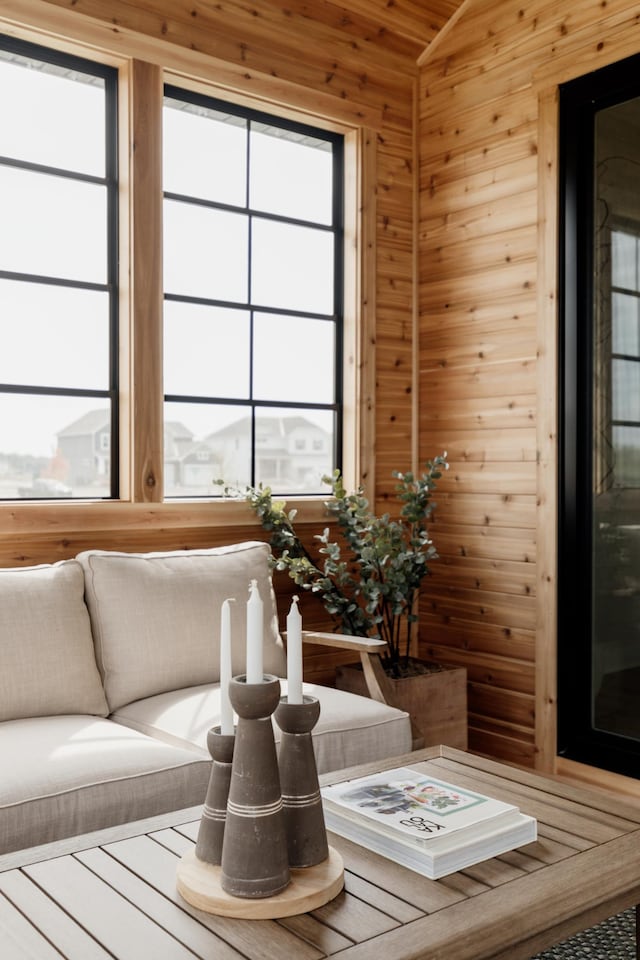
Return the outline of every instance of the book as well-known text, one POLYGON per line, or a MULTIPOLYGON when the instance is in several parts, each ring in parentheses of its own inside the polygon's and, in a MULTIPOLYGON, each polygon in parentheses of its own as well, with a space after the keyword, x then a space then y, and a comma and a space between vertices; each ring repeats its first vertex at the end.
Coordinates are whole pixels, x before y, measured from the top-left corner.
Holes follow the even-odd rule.
POLYGON ((333 831, 430 878, 435 879, 535 840, 537 836, 536 820, 521 813, 518 807, 438 779, 407 767, 402 767, 326 787, 321 790, 326 827, 333 831))

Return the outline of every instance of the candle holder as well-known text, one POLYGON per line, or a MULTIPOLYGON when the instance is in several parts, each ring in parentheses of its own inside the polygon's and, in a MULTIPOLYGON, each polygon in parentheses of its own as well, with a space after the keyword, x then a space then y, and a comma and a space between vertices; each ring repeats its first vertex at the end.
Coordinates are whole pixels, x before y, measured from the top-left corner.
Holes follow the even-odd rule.
MULTIPOLYGON (((215 763, 227 763, 217 752, 227 746, 233 751, 220 865, 202 859, 214 856, 220 837, 220 821, 214 817, 202 819, 196 848, 202 843, 200 856, 193 848, 183 855, 177 866, 177 890, 194 907, 221 916, 248 919, 272 919, 292 916, 319 908, 338 895, 344 884, 344 869, 341 856, 334 848, 326 848, 326 834, 320 801, 316 767, 310 733, 318 718, 319 704, 315 698, 305 697, 303 704, 289 704, 286 698, 280 699, 280 684, 276 677, 265 677, 263 683, 246 683, 246 676, 239 676, 229 683, 230 699, 239 716, 235 738, 220 735, 214 727, 208 740, 215 763), (287 802, 284 808, 271 716, 275 709, 282 734, 280 763, 287 802)), ((222 805, 223 783, 213 767, 206 805, 217 811, 222 805)))
POLYGON ((234 734, 222 734, 221 726, 210 728, 207 735, 207 745, 212 758, 212 765, 209 783, 198 833, 195 851, 197 859, 207 863, 217 865, 221 863, 223 839, 225 830, 227 803, 231 777, 235 738, 234 734))
POLYGON ((317 722, 320 712, 319 699, 304 695, 302 703, 289 703, 286 697, 281 698, 275 713, 275 719, 282 732, 279 755, 281 789, 287 837, 289 863, 291 867, 311 867, 328 858, 329 852, 311 732, 317 722))
POLYGON ((229 686, 229 697, 238 717, 221 862, 221 885, 223 890, 235 897, 256 898, 271 897, 284 889, 290 881, 286 834, 277 757, 271 717, 280 699, 280 683, 277 677, 266 675, 261 683, 247 683, 245 674, 231 679, 229 686))

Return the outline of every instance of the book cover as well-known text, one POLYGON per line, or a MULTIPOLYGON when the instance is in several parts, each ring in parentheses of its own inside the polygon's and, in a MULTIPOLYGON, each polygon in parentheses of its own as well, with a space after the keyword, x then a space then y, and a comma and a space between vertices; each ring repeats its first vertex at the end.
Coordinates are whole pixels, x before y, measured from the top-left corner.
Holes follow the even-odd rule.
POLYGON ((395 840, 435 848, 448 845, 447 838, 462 830, 468 838, 518 822, 520 811, 517 807, 416 771, 403 767, 323 788, 321 792, 325 809, 395 840))

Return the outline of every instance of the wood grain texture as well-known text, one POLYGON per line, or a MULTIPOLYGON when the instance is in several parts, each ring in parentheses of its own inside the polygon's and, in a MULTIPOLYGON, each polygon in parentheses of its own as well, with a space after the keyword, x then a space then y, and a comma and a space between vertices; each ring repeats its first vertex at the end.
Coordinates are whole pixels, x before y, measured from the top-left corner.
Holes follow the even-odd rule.
MULTIPOLYGON (((398 760, 430 775, 519 806, 522 811, 538 819, 538 840, 434 882, 343 838, 330 834, 330 843, 344 861, 344 888, 334 899, 310 913, 288 918, 246 922, 201 911, 181 898, 176 883, 181 858, 192 857, 199 824, 200 808, 164 816, 0 857, 0 914, 12 957, 134 958, 153 950, 163 957, 275 960, 286 955, 311 960, 334 956, 354 960, 378 957, 413 960, 521 960, 634 903, 640 896, 637 862, 640 851, 640 819, 637 803, 563 783, 560 779, 473 756, 445 747, 432 747, 398 760)), ((322 783, 379 772, 379 763, 321 776, 322 783)), ((510 748, 519 753, 515 735, 510 748)), ((394 758, 384 766, 398 766, 394 758)))
POLYGON ((423 594, 423 649, 462 663, 470 650, 470 748, 523 762, 518 753, 526 741, 528 761, 548 770, 555 764, 555 605, 557 338, 557 84, 637 51, 639 23, 636 6, 628 0, 597 6, 584 1, 562 6, 546 0, 490 6, 478 0, 466 0, 452 25, 420 59, 420 419, 420 449, 424 457, 447 438, 451 471, 441 482, 433 538, 444 563, 423 594), (500 565, 510 547, 517 565, 500 565), (465 544, 466 531, 473 532, 473 543, 465 544))
POLYGON ((137 60, 132 63, 131 100, 132 147, 130 161, 132 239, 131 243, 132 309, 134 321, 130 326, 132 337, 130 352, 131 360, 132 402, 127 409, 131 412, 130 477, 126 489, 131 488, 136 502, 162 502, 163 476, 162 332, 157 323, 163 312, 162 286, 162 145, 161 141, 163 84, 162 73, 158 67, 137 60))

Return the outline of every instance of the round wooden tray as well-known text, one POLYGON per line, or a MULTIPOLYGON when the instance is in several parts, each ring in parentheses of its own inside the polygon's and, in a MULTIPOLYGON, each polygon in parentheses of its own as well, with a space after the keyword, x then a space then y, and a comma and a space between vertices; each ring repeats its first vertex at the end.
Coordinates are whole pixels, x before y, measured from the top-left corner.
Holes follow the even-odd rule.
POLYGON ((257 899, 235 897, 225 892, 221 885, 221 868, 198 860, 193 850, 184 855, 179 862, 177 870, 177 888, 182 897, 190 904, 206 912, 222 916, 246 919, 274 919, 302 913, 318 908, 336 896, 344 886, 344 872, 342 856, 330 846, 328 858, 316 866, 291 870, 291 880, 287 888, 275 896, 257 899))

